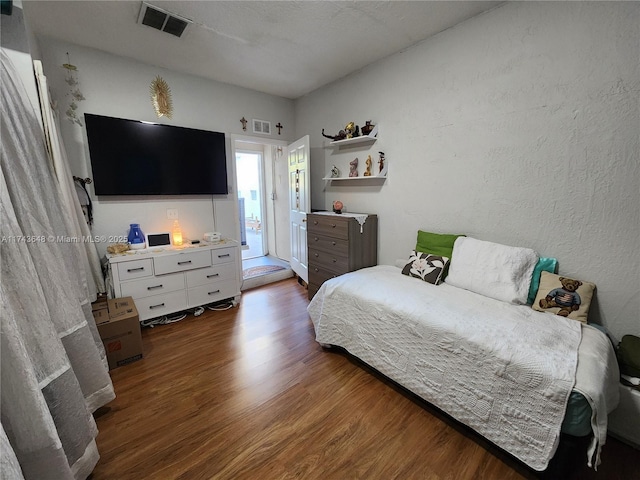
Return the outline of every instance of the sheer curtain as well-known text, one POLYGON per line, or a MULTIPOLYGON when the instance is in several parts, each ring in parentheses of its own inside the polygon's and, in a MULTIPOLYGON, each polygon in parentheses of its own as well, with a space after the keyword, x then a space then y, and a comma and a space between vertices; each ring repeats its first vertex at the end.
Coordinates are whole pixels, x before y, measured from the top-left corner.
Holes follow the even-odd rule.
MULTIPOLYGON (((68 213, 67 217, 69 222, 68 228, 77 238, 86 239, 90 237, 91 233, 78 199, 75 186, 60 131, 57 114, 51 107, 49 92, 41 61, 35 60, 34 65, 42 115, 47 150, 62 193, 61 202, 64 210, 68 213)), ((91 300, 96 300, 97 293, 106 291, 104 280, 102 274, 99 257, 94 242, 84 241, 79 244, 80 260, 87 274, 83 279, 91 300)))
MULTIPOLYGON (((1 146, 0 167, 0 218, 2 227, 0 301, 2 312, 0 359, 2 366, 0 377, 1 426, 6 438, 0 436, 3 456, 12 451, 25 479, 84 479, 90 474, 99 458, 95 441, 97 430, 91 413, 115 397, 108 371, 104 352, 91 312, 84 268, 79 251, 82 244, 59 241, 63 237, 74 236, 68 211, 62 206, 64 197, 46 153, 42 129, 17 72, 3 50, 0 55, 2 80, 0 110, 1 146)), ((8 467, 14 468, 16 463, 9 460, 8 467)))

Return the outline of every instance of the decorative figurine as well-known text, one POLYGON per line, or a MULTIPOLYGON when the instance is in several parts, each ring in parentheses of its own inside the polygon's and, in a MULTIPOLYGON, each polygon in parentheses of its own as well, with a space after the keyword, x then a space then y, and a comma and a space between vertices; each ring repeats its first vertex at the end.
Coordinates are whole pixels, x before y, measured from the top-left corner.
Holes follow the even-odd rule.
POLYGON ((334 165, 333 166, 331 169, 330 174, 331 179, 332 178, 339 178, 340 174, 340 172, 338 168, 334 165))
POLYGON ((337 200, 333 202, 333 212, 337 214, 341 214, 344 207, 343 203, 341 201, 337 200))
POLYGON ((371 176, 371 170, 372 162, 371 155, 368 155, 368 156, 365 163, 366 163, 366 169, 363 175, 364 176, 371 176))
POLYGON ((380 151, 379 152, 379 173, 382 173, 384 169, 385 163, 384 165, 385 160, 385 156, 384 152, 380 151))
POLYGON ((351 138, 360 136, 360 131, 358 126, 353 122, 349 122, 346 126, 345 128, 346 138, 350 139, 351 138))
POLYGON ((346 138, 346 134, 344 130, 340 130, 338 134, 335 136, 327 135, 324 133, 324 129, 322 129, 322 136, 323 136, 330 139, 334 141, 342 140, 346 138))
POLYGON ((373 129, 375 125, 372 125, 370 120, 369 120, 365 122, 365 126, 363 126, 361 130, 363 135, 367 136, 373 129))
POLYGON ((357 169, 358 165, 358 159, 357 157, 349 163, 350 167, 349 177, 358 177, 358 173, 357 169))

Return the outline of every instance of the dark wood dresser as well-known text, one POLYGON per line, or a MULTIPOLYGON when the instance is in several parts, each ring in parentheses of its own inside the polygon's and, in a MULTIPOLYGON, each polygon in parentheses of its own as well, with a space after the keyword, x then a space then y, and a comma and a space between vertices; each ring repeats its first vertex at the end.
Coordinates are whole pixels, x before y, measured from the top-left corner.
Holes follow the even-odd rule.
POLYGON ((366 215, 364 214, 335 214, 327 212, 307 214, 308 268, 308 276, 309 280, 308 291, 309 300, 313 297, 323 283, 327 280, 348 272, 377 264, 377 239, 378 221, 377 216, 368 214, 362 226, 357 218, 349 215, 366 215))

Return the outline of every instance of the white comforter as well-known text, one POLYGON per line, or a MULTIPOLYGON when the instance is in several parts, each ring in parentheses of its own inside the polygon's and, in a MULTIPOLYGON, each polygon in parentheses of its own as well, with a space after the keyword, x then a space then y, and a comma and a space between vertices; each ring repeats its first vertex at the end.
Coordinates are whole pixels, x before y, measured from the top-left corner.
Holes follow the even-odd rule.
MULTIPOLYGON (((527 306, 512 305, 445 284, 436 286, 402 275, 397 267, 377 266, 350 273, 325 282, 308 307, 316 332, 316 340, 321 343, 340 346, 392 379, 472 428, 534 469, 543 471, 556 450, 568 397, 575 383, 581 334, 581 323, 533 310, 527 306)), ((591 421, 599 428, 594 448, 598 451, 606 436, 606 413, 591 421)), ((608 405, 598 406, 593 398, 603 398, 601 384, 592 381, 586 396, 595 407, 610 410, 608 405)))

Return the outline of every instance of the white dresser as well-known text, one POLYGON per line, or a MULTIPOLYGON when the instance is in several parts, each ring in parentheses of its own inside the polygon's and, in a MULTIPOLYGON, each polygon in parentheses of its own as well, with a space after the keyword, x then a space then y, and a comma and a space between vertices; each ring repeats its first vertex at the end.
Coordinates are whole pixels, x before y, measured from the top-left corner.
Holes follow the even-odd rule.
POLYGON ((114 255, 107 255, 110 272, 110 297, 133 297, 141 320, 156 317, 207 304, 233 298, 236 302, 240 300, 241 257, 238 242, 227 240, 216 244, 203 243, 195 246, 176 247, 160 250, 146 250, 114 255))

